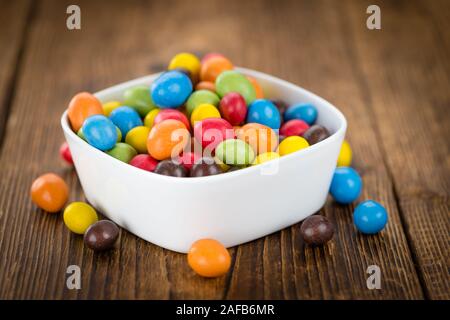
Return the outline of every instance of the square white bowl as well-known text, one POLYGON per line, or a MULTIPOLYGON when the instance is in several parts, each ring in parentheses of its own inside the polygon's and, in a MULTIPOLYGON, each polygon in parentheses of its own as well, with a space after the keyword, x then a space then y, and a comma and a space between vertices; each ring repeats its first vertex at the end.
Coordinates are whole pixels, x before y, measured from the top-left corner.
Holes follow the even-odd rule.
MULTIPOLYGON (((290 83, 266 74, 243 68, 236 69, 257 79, 268 98, 282 100, 289 104, 308 102, 316 106, 318 113, 317 123, 326 127, 331 133, 330 137, 312 146, 281 158, 276 161, 224 174, 197 178, 179 178, 161 175, 142 170, 122 162, 91 146, 76 135, 71 129, 65 112, 62 116, 61 123, 65 137, 69 145, 79 179, 87 199, 99 211, 125 229, 148 241, 170 250, 186 253, 194 241, 203 238, 214 238, 229 247, 250 241, 282 229, 296 223, 317 212, 325 203, 341 145, 345 135, 347 124, 344 115, 327 101, 308 91, 290 83)), ((150 85, 159 73, 123 83, 95 93, 102 102, 122 99, 124 90, 137 85, 150 85)))

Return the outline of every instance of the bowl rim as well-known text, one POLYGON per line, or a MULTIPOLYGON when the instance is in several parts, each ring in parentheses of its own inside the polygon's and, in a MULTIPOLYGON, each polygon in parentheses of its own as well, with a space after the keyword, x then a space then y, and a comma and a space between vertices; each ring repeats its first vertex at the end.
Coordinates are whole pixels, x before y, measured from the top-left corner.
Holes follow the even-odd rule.
MULTIPOLYGON (((219 181, 225 179, 236 177, 261 169, 265 166, 271 165, 271 161, 231 172, 226 172, 222 174, 193 178, 189 177, 177 177, 162 175, 135 167, 127 163, 123 162, 92 146, 78 136, 71 128, 69 124, 66 109, 63 113, 60 120, 64 133, 70 137, 84 148, 88 148, 90 152, 96 152, 98 156, 103 157, 109 160, 115 161, 119 168, 123 167, 124 170, 134 170, 134 174, 139 173, 144 173, 143 177, 159 179, 169 181, 177 181, 188 184, 197 183, 201 183, 207 181, 219 181)), ((262 72, 240 67, 235 67, 236 70, 255 78, 264 78, 271 82, 273 82, 278 86, 288 87, 294 90, 301 91, 304 96, 311 96, 318 100, 333 112, 341 124, 338 129, 331 135, 327 138, 309 147, 281 157, 272 161, 279 161, 279 165, 295 157, 303 157, 309 153, 315 152, 318 149, 324 148, 337 140, 339 136, 344 134, 347 127, 347 122, 344 114, 332 104, 323 98, 301 87, 289 82, 262 72)), ((93 95, 97 97, 100 95, 106 94, 110 91, 120 90, 120 87, 129 87, 143 83, 155 78, 163 72, 159 72, 120 83, 94 93, 93 95)))

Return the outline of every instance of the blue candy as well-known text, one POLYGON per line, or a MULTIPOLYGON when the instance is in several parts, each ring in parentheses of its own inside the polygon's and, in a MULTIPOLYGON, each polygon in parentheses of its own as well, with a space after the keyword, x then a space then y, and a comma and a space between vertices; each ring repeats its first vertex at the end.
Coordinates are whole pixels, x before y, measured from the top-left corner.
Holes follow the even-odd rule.
POLYGON ((359 231, 365 234, 375 234, 382 230, 385 226, 388 220, 387 210, 380 204, 372 200, 368 200, 361 203, 355 208, 353 216, 353 220, 356 227, 359 231))
POLYGON ((310 125, 314 124, 316 120, 318 113, 316 107, 311 104, 307 103, 303 103, 299 104, 288 107, 284 114, 284 120, 287 121, 295 119, 303 120, 304 121, 310 125))
POLYGON ((361 192, 362 186, 362 182, 361 178, 357 172, 353 168, 349 167, 339 167, 335 169, 330 189, 330 192, 336 202, 343 204, 348 204, 352 202, 358 198, 361 192))
POLYGON ((118 135, 116 127, 112 121, 106 117, 102 115, 94 115, 87 118, 84 122, 82 128, 82 132, 87 142, 94 147, 103 151, 110 150, 115 146, 117 139, 118 135))
POLYGON ((133 108, 127 106, 123 106, 115 109, 111 112, 109 117, 112 122, 119 128, 122 134, 123 140, 127 134, 132 128, 143 125, 142 121, 139 115, 133 108))
POLYGON ((281 119, 280 114, 278 109, 271 101, 264 99, 257 99, 250 104, 248 108, 247 119, 247 123, 257 123, 262 124, 269 127, 273 129, 280 129, 281 119))
POLYGON ((192 92, 193 88, 191 81, 187 75, 181 72, 177 71, 169 71, 163 73, 160 77, 155 80, 151 86, 151 97, 153 101, 158 107, 163 108, 176 108, 180 106, 185 102, 192 92))

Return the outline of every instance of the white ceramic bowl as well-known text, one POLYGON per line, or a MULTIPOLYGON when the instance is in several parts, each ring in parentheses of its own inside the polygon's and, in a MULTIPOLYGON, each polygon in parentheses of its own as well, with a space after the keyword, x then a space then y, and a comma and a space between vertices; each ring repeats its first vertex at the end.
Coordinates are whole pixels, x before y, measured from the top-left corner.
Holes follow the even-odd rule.
MULTIPOLYGON (((283 157, 279 161, 271 162, 237 171, 213 176, 194 178, 176 178, 147 172, 124 163, 94 148, 80 138, 71 130, 65 112, 61 119, 63 131, 70 148, 78 176, 88 201, 102 213, 127 230, 148 241, 168 249, 185 253, 193 242, 202 238, 214 238, 229 247, 244 243, 269 234, 296 223, 318 211, 325 203, 340 148, 347 126, 344 116, 330 103, 308 91, 280 79, 255 71, 239 68, 240 71, 257 79, 268 98, 280 98, 289 104, 309 102, 318 108, 317 123, 325 126, 332 133, 330 137, 308 148, 283 157)), ((117 85, 94 94, 102 101, 121 100, 125 89, 138 85, 149 85, 160 74, 154 74, 117 85)))

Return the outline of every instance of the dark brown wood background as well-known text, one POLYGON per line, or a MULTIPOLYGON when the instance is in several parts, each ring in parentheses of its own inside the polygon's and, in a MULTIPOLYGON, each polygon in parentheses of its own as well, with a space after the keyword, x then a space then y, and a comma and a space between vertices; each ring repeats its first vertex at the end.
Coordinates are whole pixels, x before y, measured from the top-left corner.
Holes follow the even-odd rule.
POLYGON ((374 1, 265 1, 261 0, 231 1, 194 0, 162 1, 64 1, 0 0, 0 135, 0 298, 113 299, 221 298, 326 299, 450 299, 449 251, 450 117, 450 1, 376 1, 382 12, 382 30, 371 31, 366 28, 366 7, 374 1), (61 163, 57 151, 64 137, 58 120, 72 95, 83 90, 94 92, 114 84, 162 70, 173 55, 181 51, 201 52, 221 51, 237 64, 275 75, 311 90, 337 105, 345 114, 349 122, 348 138, 354 150, 354 167, 363 175, 364 189, 361 199, 371 198, 384 204, 389 212, 389 225, 380 235, 366 236, 357 233, 352 223, 352 206, 339 206, 329 200, 321 212, 337 224, 337 233, 333 241, 324 247, 310 248, 301 241, 299 224, 264 238, 231 249, 233 267, 226 277, 210 280, 198 277, 188 268, 185 256, 162 249, 123 231, 119 250, 97 255, 84 247, 81 237, 73 235, 65 228, 60 215, 45 214, 31 203, 29 193, 31 182, 40 174, 51 171, 61 174, 71 186, 70 200, 85 199, 75 172, 61 163), (82 8, 82 30, 66 30, 66 7, 74 2, 82 8), (82 289, 66 290, 66 267, 72 264, 80 265, 82 272, 82 289), (368 290, 366 268, 372 264, 380 265, 382 289, 368 290))

